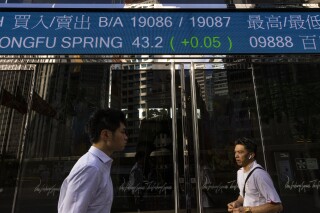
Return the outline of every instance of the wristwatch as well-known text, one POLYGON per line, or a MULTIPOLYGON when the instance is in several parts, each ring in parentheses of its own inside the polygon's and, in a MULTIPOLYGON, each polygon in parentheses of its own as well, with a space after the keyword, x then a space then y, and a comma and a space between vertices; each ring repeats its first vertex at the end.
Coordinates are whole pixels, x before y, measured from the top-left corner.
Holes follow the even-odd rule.
POLYGON ((247 213, 252 213, 251 208, 249 207, 244 207, 244 212, 247 213))

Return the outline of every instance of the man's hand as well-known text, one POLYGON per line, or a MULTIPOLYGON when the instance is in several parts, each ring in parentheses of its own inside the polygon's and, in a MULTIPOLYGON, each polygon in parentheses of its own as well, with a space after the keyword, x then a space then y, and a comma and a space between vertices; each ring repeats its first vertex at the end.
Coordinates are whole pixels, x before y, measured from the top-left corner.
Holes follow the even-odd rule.
POLYGON ((240 206, 237 201, 232 201, 234 202, 228 203, 227 208, 228 206, 228 212, 234 212, 234 208, 235 209, 240 206))

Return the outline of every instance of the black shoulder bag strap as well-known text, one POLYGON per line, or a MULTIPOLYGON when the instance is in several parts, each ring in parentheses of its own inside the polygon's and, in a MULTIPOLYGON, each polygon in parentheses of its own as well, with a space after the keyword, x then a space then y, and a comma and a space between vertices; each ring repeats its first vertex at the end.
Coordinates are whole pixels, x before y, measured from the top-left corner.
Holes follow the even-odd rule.
POLYGON ((261 167, 256 167, 251 171, 250 172, 247 177, 244 184, 243 189, 243 199, 245 196, 245 187, 248 180, 252 173, 257 169, 262 169, 263 171, 263 168, 261 167))

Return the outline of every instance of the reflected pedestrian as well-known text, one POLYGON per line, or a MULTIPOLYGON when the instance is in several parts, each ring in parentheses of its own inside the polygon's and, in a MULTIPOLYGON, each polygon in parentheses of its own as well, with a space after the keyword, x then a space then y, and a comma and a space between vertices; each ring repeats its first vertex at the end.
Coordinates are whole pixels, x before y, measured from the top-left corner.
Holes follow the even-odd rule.
POLYGON ((102 109, 96 111, 90 118, 87 125, 87 129, 92 145, 86 154, 81 157, 74 166, 69 174, 64 181, 61 187, 58 206, 58 213, 89 213, 93 212, 106 213, 110 212, 113 200, 113 187, 110 172, 112 163, 111 154, 116 151, 121 151, 124 149, 128 139, 126 132, 126 122, 125 115, 120 110, 110 109, 102 109))
POLYGON ((145 190, 145 186, 144 184, 145 178, 144 174, 145 170, 145 159, 146 157, 145 152, 140 151, 136 153, 135 158, 136 162, 132 168, 130 172, 129 181, 128 185, 134 198, 134 202, 136 209, 137 209, 141 210, 143 201, 143 195, 145 190))
POLYGON ((256 156, 257 146, 253 141, 247 138, 241 138, 235 141, 235 150, 234 148, 236 162, 241 167, 237 173, 237 181, 240 192, 238 199, 228 204, 228 212, 239 213, 239 212, 248 213, 274 213, 281 212, 283 209, 278 193, 276 191, 271 178, 269 174, 255 160, 256 156))

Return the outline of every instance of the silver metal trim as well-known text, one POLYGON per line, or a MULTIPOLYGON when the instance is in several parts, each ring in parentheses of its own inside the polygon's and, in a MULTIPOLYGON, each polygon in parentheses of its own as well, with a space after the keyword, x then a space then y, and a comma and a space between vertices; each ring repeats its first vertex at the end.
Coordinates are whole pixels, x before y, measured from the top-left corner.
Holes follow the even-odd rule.
POLYGON ((202 203, 202 194, 200 178, 200 174, 199 155, 199 144, 198 129, 197 108, 196 84, 195 79, 195 73, 194 64, 192 61, 190 64, 190 77, 191 93, 192 113, 192 122, 194 141, 194 157, 196 169, 196 175, 195 173, 196 179, 196 191, 197 203, 198 209, 197 207, 197 212, 201 213, 203 212, 202 203))
POLYGON ((109 75, 109 87, 108 102, 108 107, 111 108, 111 97, 112 93, 111 95, 112 85, 112 72, 113 66, 110 66, 109 75))
POLYGON ((191 201, 192 195, 192 190, 190 172, 189 148, 188 135, 187 137, 188 131, 187 111, 186 108, 187 108, 186 103, 186 98, 185 79, 184 66, 182 63, 181 67, 180 76, 181 92, 180 90, 181 100, 181 115, 182 135, 182 144, 184 164, 184 182, 186 210, 187 213, 190 213, 192 209, 191 201))
POLYGON ((265 150, 264 139, 262 127, 260 112, 259 102, 258 99, 258 95, 256 85, 255 78, 254 69, 255 68, 251 67, 252 78, 254 90, 255 99, 257 111, 258 121, 259 126, 260 136, 262 147, 263 156, 264 160, 264 166, 266 171, 268 170, 267 165, 266 155, 265 150))
POLYGON ((175 71, 175 63, 171 62, 171 91, 172 111, 172 141, 173 155, 174 183, 174 195, 175 209, 175 213, 178 213, 179 205, 179 183, 178 162, 178 158, 177 151, 178 153, 177 142, 177 125, 176 106, 176 90, 175 71))

